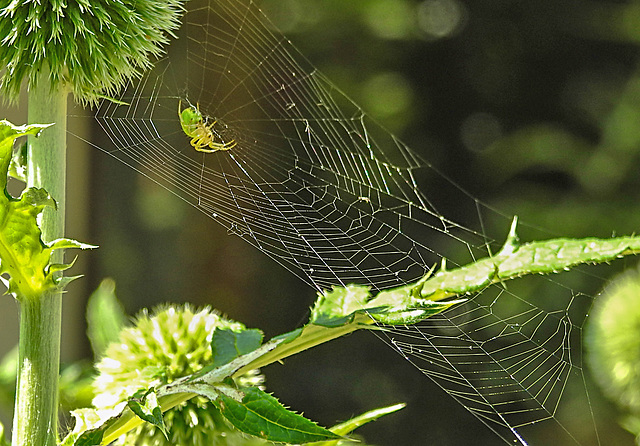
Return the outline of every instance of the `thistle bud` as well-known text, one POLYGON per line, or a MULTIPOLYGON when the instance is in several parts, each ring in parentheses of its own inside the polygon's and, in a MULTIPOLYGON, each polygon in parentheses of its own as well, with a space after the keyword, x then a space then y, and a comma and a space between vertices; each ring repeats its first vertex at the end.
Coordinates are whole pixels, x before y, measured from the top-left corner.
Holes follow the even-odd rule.
POLYGON ((79 102, 92 103, 103 96, 112 96, 131 78, 139 77, 162 52, 163 47, 179 25, 184 0, 0 0, 0 63, 5 67, 0 76, 0 93, 11 102, 17 99, 22 83, 26 80, 28 88, 34 88, 39 72, 47 72, 52 89, 68 88, 79 102))
MULTIPOLYGON (((211 341, 215 328, 244 329, 242 324, 224 318, 208 308, 197 311, 188 306, 159 308, 152 317, 145 312, 137 319, 135 326, 122 330, 119 340, 108 347, 105 356, 97 366, 99 374, 94 382, 95 393, 94 406, 99 409, 112 408, 141 388, 157 387, 171 382, 180 377, 194 373, 212 361, 211 341)), ((262 440, 248 437, 234 430, 224 419, 212 403, 199 395, 168 411, 164 417, 169 433, 169 442, 161 432, 150 424, 145 424, 128 433, 119 444, 135 444, 139 446, 157 446, 168 445, 183 446, 240 445, 244 446, 269 444, 262 440)), ((256 371, 251 371, 235 379, 239 386, 259 386, 263 381, 263 376, 256 371)))

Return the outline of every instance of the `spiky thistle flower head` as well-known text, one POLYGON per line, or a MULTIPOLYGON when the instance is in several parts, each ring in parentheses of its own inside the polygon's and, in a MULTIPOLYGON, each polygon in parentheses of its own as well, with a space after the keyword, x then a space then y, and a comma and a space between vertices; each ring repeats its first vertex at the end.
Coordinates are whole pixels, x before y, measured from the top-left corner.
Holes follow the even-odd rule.
MULTIPOLYGON (((111 408, 124 401, 139 389, 154 387, 169 383, 178 378, 198 371, 212 361, 211 342, 214 328, 244 329, 242 324, 224 318, 208 308, 196 311, 189 306, 174 307, 170 306, 157 309, 151 317, 146 311, 138 317, 134 326, 121 330, 119 341, 108 346, 104 357, 97 365, 98 375, 94 383, 96 396, 92 402, 97 409, 111 408)), ((169 430, 169 441, 151 425, 145 424, 120 439, 121 444, 141 446, 154 446, 173 445, 177 446, 232 445, 244 446, 270 444, 258 439, 248 438, 229 427, 213 404, 200 397, 196 397, 165 413, 165 422, 169 430)), ((263 378, 256 370, 236 379, 240 386, 255 386, 262 384, 263 378)))
MULTIPOLYGON (((640 269, 626 271, 612 281, 595 303, 586 330, 585 340, 588 348, 588 361, 595 378, 607 395, 636 417, 640 417, 640 269)), ((640 418, 636 426, 635 433, 640 434, 640 418)))
POLYGON ((0 92, 11 101, 16 100, 22 83, 26 79, 29 87, 34 87, 38 73, 48 70, 52 88, 69 88, 80 102, 94 102, 103 95, 113 95, 131 78, 139 75, 152 64, 151 58, 157 57, 173 32, 179 25, 183 0, 0 0, 0 64, 5 66, 0 79, 0 92))

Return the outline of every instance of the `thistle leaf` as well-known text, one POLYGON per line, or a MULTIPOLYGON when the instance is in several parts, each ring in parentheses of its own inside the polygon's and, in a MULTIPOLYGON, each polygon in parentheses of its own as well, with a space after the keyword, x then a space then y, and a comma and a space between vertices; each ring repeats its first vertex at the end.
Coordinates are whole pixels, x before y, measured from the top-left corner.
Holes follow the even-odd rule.
POLYGON ((158 403, 157 397, 154 389, 137 391, 132 398, 128 400, 127 405, 136 416, 145 421, 155 426, 165 437, 168 441, 168 435, 166 426, 164 422, 163 413, 161 408, 158 403))
MULTIPOLYGON (((40 132, 54 124, 32 124, 21 126, 16 126, 6 120, 2 120, 0 123, 0 172, 8 172, 10 163, 12 159, 12 151, 14 142, 18 137, 29 135, 38 136, 40 132)), ((7 174, 3 175, 0 175, 0 188, 5 189, 7 184, 7 174)))
POLYGON ((516 232, 517 219, 514 219, 507 239, 501 250, 497 254, 458 268, 448 270, 444 263, 438 272, 432 275, 427 275, 416 283, 380 292, 367 306, 387 307, 386 311, 371 312, 371 316, 379 322, 390 324, 414 323, 463 301, 465 299, 449 300, 453 298, 480 291, 490 285, 514 279, 525 275, 558 273, 580 264, 607 262, 628 255, 640 254, 640 236, 619 237, 610 239, 587 238, 583 239, 571 239, 563 238, 532 242, 521 245, 516 232))
POLYGON ((70 412, 75 421, 73 432, 68 433, 59 446, 97 446, 101 444, 107 429, 119 423, 124 409, 127 405, 121 404, 118 408, 109 410, 99 410, 88 408, 78 409, 70 412))
POLYGON ((462 267, 447 271, 443 270, 420 284, 419 295, 424 298, 428 297, 435 301, 451 296, 478 291, 492 283, 497 283, 532 274, 548 274, 561 272, 580 264, 608 262, 621 257, 640 253, 640 237, 636 236, 620 237, 609 239, 588 238, 582 239, 571 239, 563 238, 532 242, 520 245, 516 232, 517 219, 514 219, 509 235, 502 249, 495 255, 462 267))
POLYGON ((348 285, 345 287, 335 287, 331 290, 323 293, 319 293, 318 298, 311 312, 310 321, 314 324, 329 327, 341 326, 352 321, 356 312, 361 312, 363 308, 368 307, 367 303, 371 297, 370 288, 365 286, 353 285, 348 285))
POLYGON ((297 444, 338 439, 340 436, 320 426, 308 419, 287 409, 278 402, 276 398, 255 387, 241 389, 241 400, 221 392, 214 403, 225 418, 241 431, 264 439, 273 442, 297 444))
MULTIPOLYGON (((381 417, 398 411, 407 406, 403 403, 399 403, 397 404, 368 411, 362 414, 352 418, 344 422, 331 427, 329 430, 339 435, 346 435, 352 432, 359 427, 372 421, 374 421, 381 417)), ((326 444, 318 445, 313 446, 331 446, 335 443, 331 442, 327 442, 326 444)))
POLYGON ((9 274, 8 286, 9 292, 13 293, 19 298, 34 298, 49 289, 62 285, 58 272, 68 268, 71 264, 50 264, 51 253, 57 249, 74 248, 89 249, 93 246, 66 239, 62 239, 47 243, 42 242, 40 229, 37 224, 37 218, 46 206, 55 208, 55 201, 44 189, 28 188, 23 191, 19 199, 12 198, 6 189, 9 165, 11 160, 13 143, 17 137, 28 135, 38 135, 47 125, 15 126, 7 121, 0 121, 0 186, 4 193, 0 194, 0 274, 5 273, 9 274))
POLYGON ((238 357, 256 350, 262 344, 263 334, 259 329, 245 329, 240 331, 230 329, 216 328, 213 334, 211 346, 213 357, 213 367, 217 367, 228 363, 238 357))

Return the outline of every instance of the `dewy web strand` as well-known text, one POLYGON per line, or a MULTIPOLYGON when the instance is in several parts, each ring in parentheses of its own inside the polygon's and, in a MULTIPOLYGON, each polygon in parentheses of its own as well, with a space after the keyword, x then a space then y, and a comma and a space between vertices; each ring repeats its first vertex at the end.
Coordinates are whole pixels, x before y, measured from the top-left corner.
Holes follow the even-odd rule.
MULTIPOLYGON (((416 281, 444 257, 454 265, 487 255, 486 245, 492 241, 487 235, 452 222, 439 212, 429 188, 451 192, 438 200, 457 200, 461 206, 479 207, 479 222, 488 211, 373 120, 314 67, 275 28, 252 1, 243 0, 192 0, 188 4, 180 39, 173 42, 168 53, 141 81, 131 85, 118 100, 128 105, 104 101, 94 116, 108 141, 97 147, 169 190, 294 273, 319 290, 355 283, 380 290, 416 281), (201 137, 233 148, 207 153, 193 149, 177 114, 180 106, 202 113, 201 137)), ((526 444, 526 429, 547 418, 566 439, 563 444, 581 444, 573 431, 563 423, 557 411, 569 382, 582 386, 587 414, 590 410, 580 358, 572 357, 580 347, 582 318, 573 315, 573 308, 588 308, 590 298, 566 289, 566 300, 544 308, 506 289, 494 285, 467 302, 434 317, 419 327, 394 328, 384 340, 482 421, 508 444, 526 444)))

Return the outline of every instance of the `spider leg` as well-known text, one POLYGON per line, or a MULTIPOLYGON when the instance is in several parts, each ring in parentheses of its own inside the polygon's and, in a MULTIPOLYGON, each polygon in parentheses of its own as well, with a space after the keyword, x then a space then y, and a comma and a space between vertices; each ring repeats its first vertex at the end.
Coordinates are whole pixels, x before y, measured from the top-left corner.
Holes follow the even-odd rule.
POLYGON ((218 150, 225 151, 227 151, 231 149, 237 145, 235 144, 237 144, 235 140, 231 140, 231 141, 223 143, 217 144, 219 143, 216 143, 218 150))
POLYGON ((201 143, 202 144, 197 147, 195 147, 195 150, 201 152, 208 153, 212 153, 216 151, 218 150, 210 144, 208 144, 208 146, 212 148, 212 150, 210 150, 206 148, 207 146, 207 144, 201 143))
POLYGON ((213 128, 214 126, 217 122, 217 120, 214 120, 210 125, 206 126, 204 126, 204 129, 211 135, 209 136, 213 136, 213 128))

